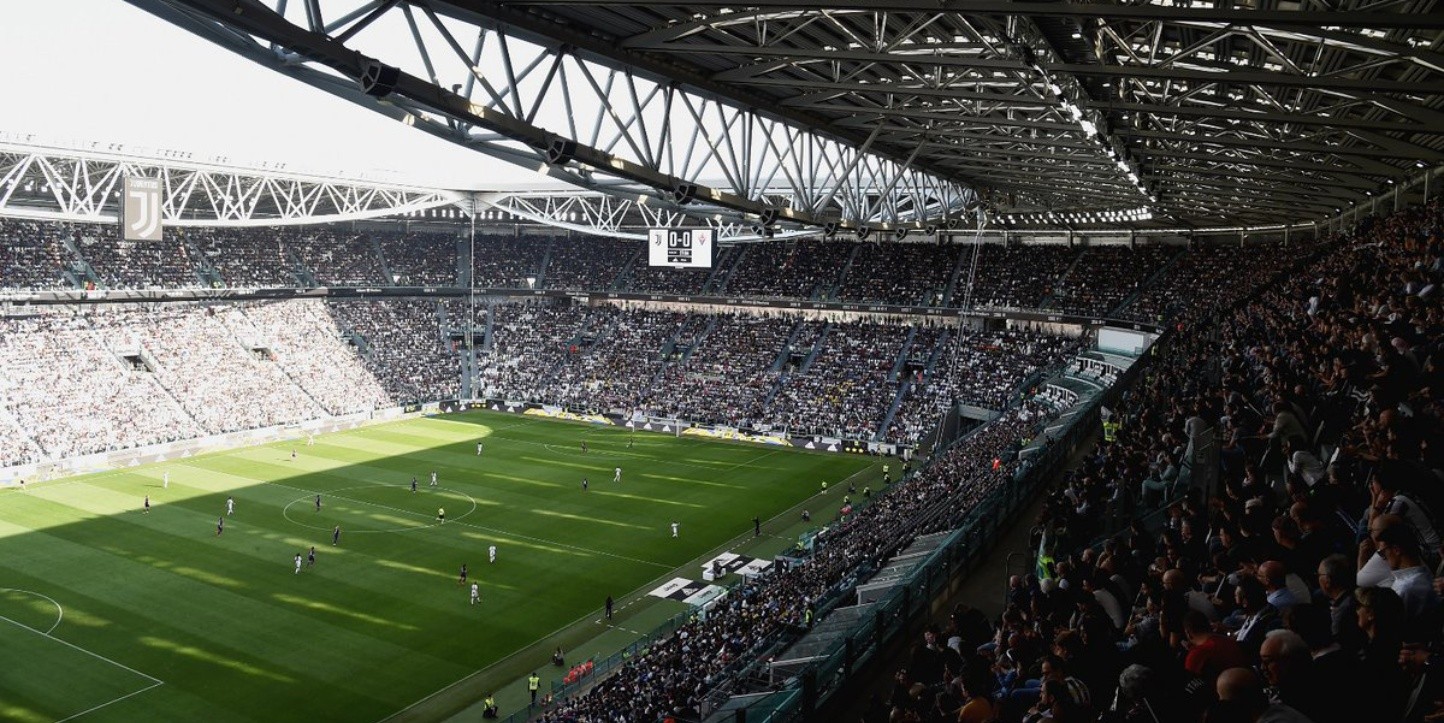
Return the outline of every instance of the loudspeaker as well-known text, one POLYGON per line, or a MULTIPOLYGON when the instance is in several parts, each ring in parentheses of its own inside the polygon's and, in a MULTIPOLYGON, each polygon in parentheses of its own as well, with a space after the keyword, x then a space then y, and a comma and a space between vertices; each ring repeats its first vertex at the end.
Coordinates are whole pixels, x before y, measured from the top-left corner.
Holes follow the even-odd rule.
POLYGON ((858 227, 856 232, 858 239, 865 240, 870 234, 872 230, 870 227, 864 225, 858 227))
POLYGON ((839 223, 835 222, 828 222, 823 227, 823 234, 825 238, 832 238, 837 234, 840 229, 839 223))
POLYGON ((671 194, 672 200, 679 205, 686 205, 695 201, 698 189, 697 184, 679 184, 673 188, 671 194))
POLYGON ((765 226, 771 226, 775 224, 780 215, 780 211, 775 208, 766 208, 761 213, 761 223, 765 226))
POLYGON ((758 224, 756 224, 751 227, 751 231, 757 236, 765 238, 772 238, 774 235, 774 229, 758 224))
POLYGON ((936 236, 939 229, 935 224, 929 224, 925 226, 924 233, 929 236, 936 236))
POLYGON ((568 139, 558 137, 554 137, 546 151, 546 159, 549 164, 556 165, 563 165, 573 160, 576 150, 576 143, 568 139))
POLYGON ((905 239, 908 235, 911 229, 905 228, 899 228, 895 230, 895 237, 899 240, 905 239))
POLYGON ((382 98, 392 93, 399 80, 400 68, 387 65, 375 60, 368 59, 363 69, 359 82, 361 90, 367 95, 378 98, 382 98))

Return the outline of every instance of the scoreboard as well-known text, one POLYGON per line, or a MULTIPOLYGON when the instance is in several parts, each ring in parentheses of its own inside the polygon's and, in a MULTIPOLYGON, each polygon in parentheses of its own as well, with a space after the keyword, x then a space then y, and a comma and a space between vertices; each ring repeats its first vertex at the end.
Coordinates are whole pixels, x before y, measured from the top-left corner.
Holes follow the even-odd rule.
POLYGON ((649 257, 649 266, 656 266, 682 268, 711 268, 714 250, 714 229, 682 229, 670 228, 668 229, 650 229, 648 235, 649 257))

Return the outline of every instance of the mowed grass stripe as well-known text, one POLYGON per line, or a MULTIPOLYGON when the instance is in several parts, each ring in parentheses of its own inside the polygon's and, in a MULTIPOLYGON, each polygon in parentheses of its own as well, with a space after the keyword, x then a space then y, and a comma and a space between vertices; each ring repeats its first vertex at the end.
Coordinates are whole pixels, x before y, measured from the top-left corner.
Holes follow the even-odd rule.
MULTIPOLYGON (((838 481, 869 465, 867 460, 662 436, 632 433, 483 412, 386 424, 305 440, 235 450, 38 485, 26 493, 0 492, 0 586, 32 589, 65 605, 65 619, 54 634, 164 680, 166 684, 85 715, 85 720, 377 720, 479 669, 520 676, 545 662, 513 654, 582 619, 590 626, 604 596, 625 597, 746 531, 754 514, 768 518, 815 493, 818 478, 838 481), (455 576, 464 562, 481 585, 484 604, 471 607, 455 576), (291 559, 313 544, 319 563, 296 576, 291 559), (228 495, 236 499, 236 512, 218 538, 214 528, 228 495), (435 506, 445 498, 449 521, 434 525, 435 506), (345 530, 339 547, 331 547, 330 528, 339 521, 345 530), (673 541, 667 525, 675 518, 682 526, 682 538, 673 541), (441 490, 427 489, 432 468, 441 475, 441 490), (486 546, 500 550, 496 564, 486 563, 486 546), (414 473, 421 489, 414 496, 406 486, 414 473), (144 495, 151 496, 152 512, 139 512, 144 495), (611 481, 615 466, 625 469, 621 484, 611 481), (311 500, 319 491, 325 505, 317 513, 311 500), (398 523, 405 531, 381 532, 380 526, 398 523), (486 444, 483 456, 474 455, 477 438, 486 444), (591 480, 589 492, 579 489, 583 473, 591 480), (583 437, 593 452, 579 452, 583 437)), ((7 684, 43 698, 47 682, 21 670, 7 684)))

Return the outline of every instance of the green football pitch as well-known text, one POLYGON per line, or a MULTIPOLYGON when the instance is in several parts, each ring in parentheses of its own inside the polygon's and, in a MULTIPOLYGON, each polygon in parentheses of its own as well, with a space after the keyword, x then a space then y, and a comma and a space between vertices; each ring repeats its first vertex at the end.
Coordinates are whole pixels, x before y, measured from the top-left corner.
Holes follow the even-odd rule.
POLYGON ((379 721, 402 713, 406 719, 443 719, 476 696, 476 686, 460 695, 453 683, 482 677, 498 687, 542 666, 554 642, 624 635, 599 619, 609 594, 626 606, 634 628, 682 611, 682 604, 645 595, 672 577, 699 578, 699 561, 752 540, 752 517, 761 516, 780 550, 794 532, 794 507, 813 504, 822 480, 835 484, 869 472, 873 459, 642 433, 486 411, 376 425, 305 440, 265 445, 0 490, 0 720, 379 721), (482 602, 473 606, 458 578, 463 563, 480 586, 482 602), (315 546, 317 563, 296 569, 293 558, 315 546))

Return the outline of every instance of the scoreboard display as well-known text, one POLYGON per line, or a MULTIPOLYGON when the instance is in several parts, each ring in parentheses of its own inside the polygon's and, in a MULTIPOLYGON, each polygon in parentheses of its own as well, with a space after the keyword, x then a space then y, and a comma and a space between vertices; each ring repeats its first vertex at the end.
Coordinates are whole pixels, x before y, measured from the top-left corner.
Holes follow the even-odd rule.
POLYGON ((650 229, 648 234, 649 256, 649 265, 656 267, 695 268, 711 268, 714 250, 714 230, 710 229, 650 229))

